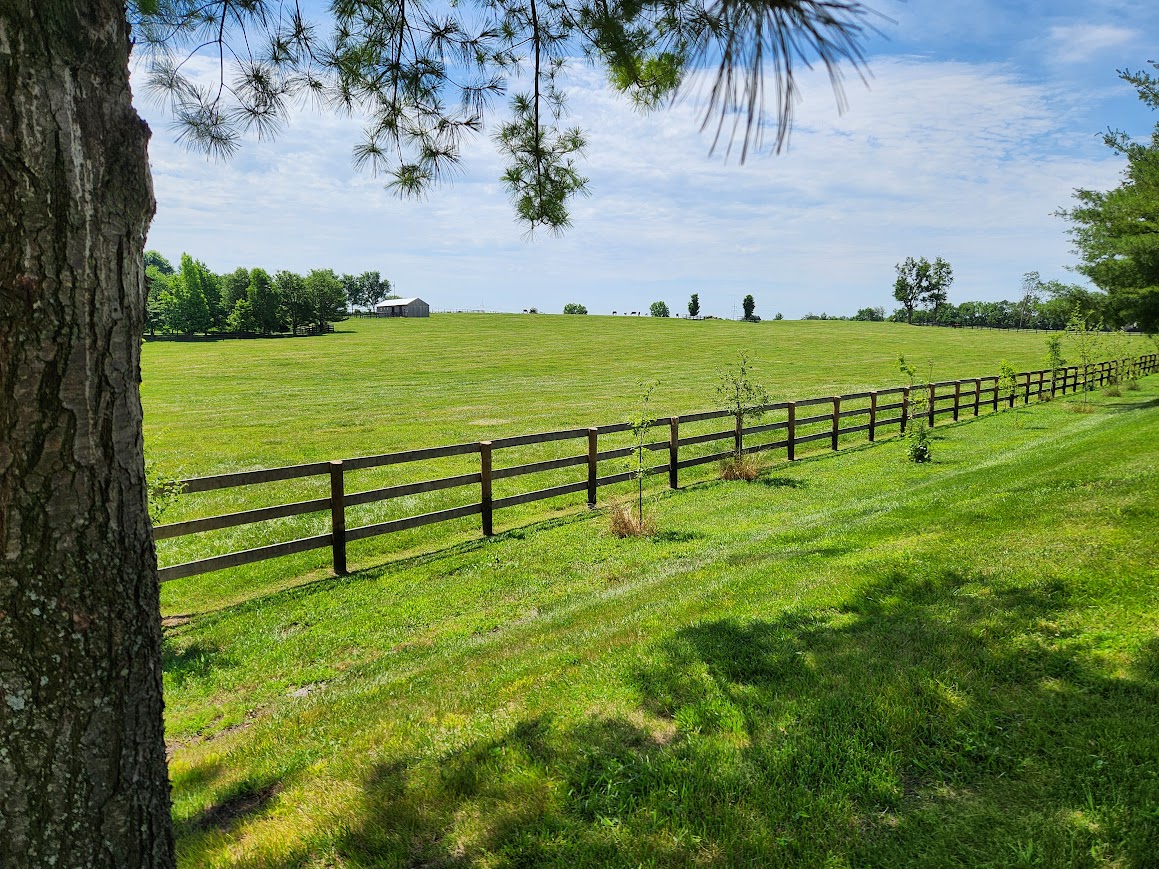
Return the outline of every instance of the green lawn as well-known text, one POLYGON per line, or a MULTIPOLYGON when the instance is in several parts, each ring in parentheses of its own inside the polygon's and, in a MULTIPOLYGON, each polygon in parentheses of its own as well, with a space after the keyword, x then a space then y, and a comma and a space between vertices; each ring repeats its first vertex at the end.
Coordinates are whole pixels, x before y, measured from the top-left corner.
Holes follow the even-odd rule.
MULTIPOLYGON (((157 341, 145 345, 143 394, 148 452, 165 474, 181 477, 348 457, 540 431, 620 422, 636 410, 642 380, 660 379, 651 408, 659 416, 714 408, 717 372, 746 348, 774 401, 898 385, 897 354, 932 365, 935 379, 995 374, 1003 358, 1020 370, 1042 367, 1045 336, 1028 333, 920 328, 888 323, 787 321, 752 324, 726 321, 531 315, 444 315, 421 320, 353 319, 340 324, 338 334, 312 338, 201 342, 157 341)), ((269 590, 307 572, 325 575, 329 555, 321 551, 179 582, 165 590, 166 605, 188 613, 269 590)), ((314 514, 160 542, 159 555, 165 565, 328 531, 328 516, 314 514)), ((168 522, 326 496, 329 484, 321 477, 184 497, 163 519, 168 522)), ((367 540, 350 546, 351 564, 364 566, 404 554, 418 554, 479 536, 478 517, 367 540)), ((478 471, 478 457, 470 456, 350 474, 347 491, 478 471)), ((451 490, 350 509, 348 528, 479 500, 465 490, 451 490)), ((501 511, 497 527, 517 527, 545 516, 562 516, 582 508, 583 494, 501 511)), ((585 445, 574 440, 496 453, 496 467, 582 453, 585 445)), ((583 478, 583 468, 497 482, 496 498, 583 478)), ((683 431, 692 435, 726 427, 716 421, 683 431)), ((627 443, 613 438, 600 443, 606 449, 627 443)), ((1139 353, 1154 347, 1140 338, 1139 353)), ((600 497, 617 497, 617 490, 603 490, 600 497)), ((725 448, 720 445, 704 445, 704 453, 725 448)), ((624 470, 609 463, 600 473, 624 470)))
MULTIPOLYGON (((1118 398, 1097 397, 1093 414, 1072 413, 1070 399, 935 429, 933 465, 907 465, 898 441, 768 468, 755 484, 711 482, 650 496, 660 533, 653 539, 616 540, 602 511, 568 514, 364 570, 344 579, 284 576, 243 596, 194 578, 166 586, 165 679, 175 814, 182 865, 290 867, 447 866, 1152 866, 1159 851, 1159 478, 1155 434, 1159 421, 1159 377, 1118 398)), ((848 348, 883 328, 874 353, 886 358, 800 388, 807 393, 891 382, 889 361, 912 331, 850 324, 848 348)), ((769 359, 814 323, 757 326, 769 359)), ((975 347, 938 376, 982 373, 1000 354, 975 347)), ((155 417, 158 356, 192 347, 147 347, 147 406, 155 417)), ((625 405, 586 404, 582 394, 558 412, 603 419, 625 405)), ((1037 362, 1034 336, 1008 336, 1022 345, 1001 352, 1019 368, 1037 362)), ((703 385, 711 346, 676 348, 703 385)), ((553 426, 550 412, 528 398, 520 431, 553 426)), ((671 334, 704 326, 735 337, 738 324, 669 323, 671 334)), ((348 442, 315 446, 324 455, 373 451, 348 442)), ((692 388, 672 409, 704 407, 692 388)), ((494 317, 498 332, 533 319, 494 317)), ((597 336, 600 320, 578 318, 577 328, 597 336)), ((456 439, 432 422, 430 442, 456 439)), ((298 458, 265 452, 253 465, 298 458)), ((349 340, 369 340, 383 324, 372 324, 349 340)))

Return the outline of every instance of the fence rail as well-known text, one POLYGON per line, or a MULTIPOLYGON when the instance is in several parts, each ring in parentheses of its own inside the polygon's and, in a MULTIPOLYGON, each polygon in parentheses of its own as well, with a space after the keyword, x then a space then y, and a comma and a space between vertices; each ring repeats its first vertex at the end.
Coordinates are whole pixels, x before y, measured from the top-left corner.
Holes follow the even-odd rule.
MULTIPOLYGON (((599 475, 599 462, 632 455, 634 447, 599 450, 599 436, 630 431, 630 424, 619 423, 606 426, 569 429, 330 461, 180 480, 180 493, 196 493, 313 477, 330 477, 329 496, 156 526, 152 532, 157 541, 282 518, 322 512, 331 513, 330 532, 163 567, 158 571, 162 582, 303 552, 330 547, 334 572, 346 573, 346 543, 480 514, 483 535, 492 535, 494 511, 549 498, 585 492, 589 508, 596 506, 598 489, 633 479, 634 473, 599 475), (346 472, 474 454, 480 455, 480 471, 356 492, 346 492, 346 472), (346 508, 426 493, 478 485, 479 500, 454 507, 347 529, 346 508), (494 469, 494 451, 529 445, 572 440, 585 441, 586 451, 575 455, 494 469), (586 479, 494 499, 492 481, 586 465, 586 479)), ((1121 377, 1124 366, 1132 366, 1140 375, 1159 371, 1159 354, 1149 354, 1132 359, 1017 373, 1012 385, 1002 385, 996 376, 949 381, 768 404, 762 412, 786 412, 786 420, 681 437, 680 425, 733 417, 729 411, 709 411, 653 420, 652 425, 669 428, 669 439, 645 444, 645 450, 668 453, 664 463, 648 468, 648 474, 668 473, 670 488, 679 488, 679 471, 724 459, 738 452, 750 453, 785 449, 787 461, 795 460, 797 446, 827 439, 831 450, 838 450, 840 437, 865 432, 872 443, 883 428, 894 427, 904 434, 916 390, 925 391, 927 423, 934 426, 938 417, 950 414, 956 422, 964 411, 978 417, 984 407, 995 413, 1001 406, 1100 387, 1121 377), (731 440, 730 450, 681 459, 680 448, 731 440), (784 439, 745 447, 744 437, 785 430, 784 439), (797 417, 798 409, 829 405, 828 413, 797 417), (868 407, 842 409, 842 402, 869 399, 868 407), (841 421, 867 416, 868 421, 845 427, 841 421), (799 434, 800 429, 824 424, 828 428, 799 434), (879 404, 880 398, 899 395, 901 400, 879 404), (897 416, 881 415, 900 410, 897 416)))

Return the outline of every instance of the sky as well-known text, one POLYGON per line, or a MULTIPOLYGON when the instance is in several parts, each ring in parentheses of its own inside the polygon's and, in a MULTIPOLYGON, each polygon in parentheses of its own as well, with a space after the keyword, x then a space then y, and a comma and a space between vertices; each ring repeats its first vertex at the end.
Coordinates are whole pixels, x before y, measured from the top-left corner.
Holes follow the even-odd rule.
POLYGON ((561 239, 542 233, 529 240, 498 180, 504 167, 486 133, 465 149, 463 173, 422 200, 400 200, 378 179, 354 169, 350 155, 360 131, 359 121, 303 109, 274 141, 248 140, 229 162, 214 162, 177 144, 171 117, 141 97, 137 107, 154 131, 150 154, 158 210, 147 243, 174 261, 186 251, 220 273, 240 266, 292 270, 379 271, 401 296, 420 296, 436 310, 560 311, 566 302, 581 302, 593 314, 647 310, 654 301, 665 301, 676 315, 699 293, 702 314, 738 317, 743 296, 752 293, 760 316, 849 315, 868 305, 893 310, 894 265, 909 256, 948 259, 955 272, 950 301, 1016 298, 1025 271, 1080 284, 1065 222, 1053 213, 1069 205, 1074 188, 1108 189, 1118 183, 1123 162, 1101 143, 1108 127, 1144 138, 1157 121, 1115 71, 1159 59, 1159 3, 1114 0, 908 0, 868 0, 885 17, 865 44, 871 78, 866 86, 849 73, 843 113, 823 73, 805 75, 789 147, 783 154, 750 157, 744 165, 709 153, 711 140, 699 131, 699 109, 689 101, 643 115, 607 87, 604 74, 581 60, 570 64, 563 85, 569 94, 569 124, 583 128, 589 141, 583 167, 591 195, 572 203, 572 226, 561 239))

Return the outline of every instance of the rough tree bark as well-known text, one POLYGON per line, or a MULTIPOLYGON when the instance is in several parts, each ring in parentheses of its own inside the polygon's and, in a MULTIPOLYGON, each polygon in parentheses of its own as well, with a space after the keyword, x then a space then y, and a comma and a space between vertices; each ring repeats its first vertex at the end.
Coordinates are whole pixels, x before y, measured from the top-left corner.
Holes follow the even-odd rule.
POLYGON ((146 502, 139 389, 140 340, 145 316, 143 249, 153 204, 146 149, 149 131, 132 108, 128 77, 129 40, 123 0, 0 0, 0 864, 26 866, 170 866, 174 864, 163 734, 158 584, 146 502))

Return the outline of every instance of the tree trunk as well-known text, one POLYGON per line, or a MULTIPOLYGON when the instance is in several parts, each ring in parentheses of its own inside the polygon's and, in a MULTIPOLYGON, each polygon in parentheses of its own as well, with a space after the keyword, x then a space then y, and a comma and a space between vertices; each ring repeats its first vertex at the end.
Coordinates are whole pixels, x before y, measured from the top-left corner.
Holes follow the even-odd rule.
POLYGON ((170 866, 174 865, 162 716, 159 591, 146 499, 139 390, 141 339, 145 317, 144 240, 154 207, 146 152, 149 130, 132 109, 128 77, 129 38, 123 0, 3 0, 0 9, 0 866, 170 866))

